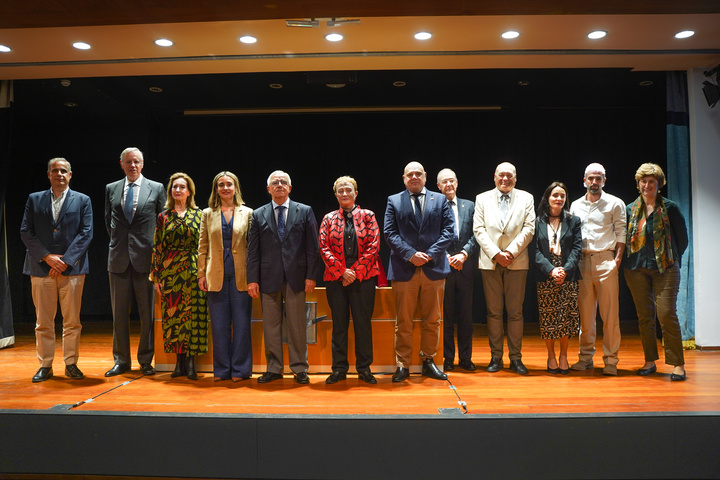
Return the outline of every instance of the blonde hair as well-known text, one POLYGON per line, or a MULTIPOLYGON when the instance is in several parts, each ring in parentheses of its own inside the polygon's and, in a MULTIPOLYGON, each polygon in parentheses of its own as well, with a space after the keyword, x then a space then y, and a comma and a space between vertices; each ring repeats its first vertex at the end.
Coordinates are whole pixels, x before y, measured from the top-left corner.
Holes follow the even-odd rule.
POLYGON ((337 194, 337 189, 340 184, 347 183, 351 184, 356 192, 357 192, 357 184, 356 180, 352 177, 348 176, 342 176, 338 178, 334 181, 333 188, 333 192, 337 194))
POLYGON ((190 193, 187 200, 187 208, 197 209, 194 199, 195 193, 195 186, 193 181, 185 172, 176 172, 170 177, 167 188, 167 198, 165 206, 166 210, 172 210, 175 206, 175 202, 172 193, 172 186, 177 179, 183 179, 187 182, 187 187, 190 193))
POLYGON ((222 200, 217 192, 217 188, 220 178, 226 176, 232 179, 235 187, 235 194, 234 192, 233 202, 236 207, 244 204, 241 193, 239 181, 236 175, 228 171, 222 171, 216 175, 213 181, 211 193, 208 201, 208 205, 211 209, 216 210, 221 206, 222 200))
POLYGON ((663 187, 666 183, 666 178, 664 173, 662 169, 659 165, 652 163, 645 163, 640 166, 636 172, 635 177, 636 183, 639 191, 639 181, 644 177, 648 176, 652 176, 656 178, 658 182, 658 190, 663 187))

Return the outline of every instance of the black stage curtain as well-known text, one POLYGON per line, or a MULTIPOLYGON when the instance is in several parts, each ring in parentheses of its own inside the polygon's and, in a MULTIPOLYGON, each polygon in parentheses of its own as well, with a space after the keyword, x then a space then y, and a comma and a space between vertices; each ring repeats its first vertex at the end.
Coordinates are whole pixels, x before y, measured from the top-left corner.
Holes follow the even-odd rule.
MULTIPOLYGON (((436 191, 436 174, 445 166, 455 170, 459 179, 459 197, 473 199, 480 192, 494 188, 493 175, 496 164, 506 160, 517 165, 518 188, 531 192, 538 200, 548 184, 557 179, 567 183, 573 200, 583 194, 582 177, 586 165, 596 161, 604 164, 608 172, 607 191, 629 202, 636 197, 634 173, 638 165, 649 160, 665 166, 665 105, 652 109, 562 109, 525 109, 466 112, 364 113, 186 117, 179 115, 151 119, 139 115, 130 123, 79 125, 71 120, 52 125, 16 123, 8 174, 23 181, 8 184, 8 217, 11 284, 16 316, 28 322, 34 317, 28 281, 21 276, 23 248, 17 233, 28 193, 47 188, 46 163, 50 157, 63 156, 73 163, 72 188, 92 196, 95 215, 95 236, 90 249, 91 271, 86 283, 82 311, 84 316, 97 315, 110 321, 110 305, 106 265, 108 240, 103 221, 104 185, 123 176, 117 159, 125 146, 138 146, 145 154, 144 176, 165 183, 172 173, 183 170, 193 178, 197 188, 196 201, 200 207, 206 206, 214 174, 222 170, 234 171, 240 179, 243 196, 249 207, 255 208, 269 201, 266 185, 267 175, 277 168, 289 172, 293 182, 292 199, 312 206, 318 219, 338 206, 331 189, 334 181, 339 175, 352 175, 358 182, 358 204, 374 211, 382 222, 387 196, 403 190, 402 169, 411 160, 421 161, 428 173, 427 187, 436 191)), ((526 321, 536 321, 536 299, 534 283, 527 284, 526 321)), ((634 308, 628 292, 621 293, 621 316, 634 319, 634 308)), ((475 307, 477 322, 485 317, 481 282, 478 276, 475 307)), ((382 242, 381 255, 386 266, 389 248, 382 242)))
MULTIPOLYGON (((9 284, 7 254, 7 225, 5 212, 6 208, 6 195, 8 180, 8 175, 0 175, 0 348, 9 347, 15 343, 12 309, 12 304, 9 284)), ((4 171, 8 171, 9 155, 8 157, 11 123, 10 119, 11 113, 10 108, 0 108, 0 167, 4 171)))

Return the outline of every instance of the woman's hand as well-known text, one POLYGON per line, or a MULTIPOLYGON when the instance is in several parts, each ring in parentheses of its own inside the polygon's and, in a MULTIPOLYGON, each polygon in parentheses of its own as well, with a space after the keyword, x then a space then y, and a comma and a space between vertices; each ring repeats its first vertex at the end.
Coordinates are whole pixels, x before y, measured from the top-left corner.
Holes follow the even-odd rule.
POLYGON ((352 269, 346 268, 342 275, 342 284, 343 286, 347 286, 355 281, 357 277, 355 273, 352 269))
POLYGON ((550 276, 557 285, 561 285, 564 281, 566 276, 566 273, 563 267, 555 267, 551 272, 550 276))

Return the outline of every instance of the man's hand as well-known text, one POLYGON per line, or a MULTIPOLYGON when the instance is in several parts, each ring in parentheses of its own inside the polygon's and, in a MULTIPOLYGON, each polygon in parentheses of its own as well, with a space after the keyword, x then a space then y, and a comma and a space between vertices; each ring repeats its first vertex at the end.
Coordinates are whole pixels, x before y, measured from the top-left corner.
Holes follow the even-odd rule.
POLYGON ((255 282, 251 283, 248 283, 248 289, 247 291, 250 297, 254 298, 258 298, 259 296, 259 284, 255 282))
POLYGON ((55 279, 62 275, 62 272, 52 267, 49 273, 49 274, 52 279, 55 279))
POLYGON ((448 260, 451 267, 458 270, 462 270, 464 262, 466 261, 467 257, 464 252, 461 252, 452 256, 448 255, 448 260))
POLYGON ((504 267, 507 267, 513 262, 514 258, 512 254, 508 252, 504 251, 502 251, 497 254, 494 258, 495 261, 499 264, 504 267))
POLYGON ((305 282, 305 293, 310 293, 314 290, 316 283, 316 281, 311 279, 306 279, 305 282))
POLYGON ((207 292, 207 284, 206 277, 199 277, 198 280, 198 284, 201 291, 203 291, 207 292))
POLYGON ((57 270, 61 273, 65 271, 68 267, 66 263, 62 259, 62 255, 52 254, 47 254, 43 259, 51 268, 57 270))
POLYGON ((418 266, 422 266, 426 264, 431 258, 430 256, 423 252, 422 252, 417 251, 409 260, 413 265, 418 266))
POLYGON ((159 282, 155 282, 154 285, 155 291, 158 296, 162 296, 162 292, 163 284, 159 282))

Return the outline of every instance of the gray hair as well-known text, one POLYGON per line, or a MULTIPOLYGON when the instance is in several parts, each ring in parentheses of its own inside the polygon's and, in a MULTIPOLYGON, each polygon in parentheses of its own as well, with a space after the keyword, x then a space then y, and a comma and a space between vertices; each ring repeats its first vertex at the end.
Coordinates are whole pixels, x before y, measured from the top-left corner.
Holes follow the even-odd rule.
POLYGON ((457 180, 457 176, 453 170, 449 168, 445 168, 439 171, 437 177, 437 181, 438 185, 441 181, 441 175, 444 173, 448 174, 447 173, 451 174, 454 179, 457 180))
POLYGON ((144 165, 144 157, 142 151, 141 151, 136 147, 129 147, 125 149, 121 153, 120 157, 120 161, 122 162, 125 156, 130 153, 137 153, 144 165))
POLYGON ((271 178, 274 176, 285 177, 287 180, 289 185, 292 185, 291 179, 289 175, 285 172, 281 170, 276 170, 269 175, 267 179, 267 186, 271 185, 270 184, 271 178))
POLYGON ((68 161, 64 158, 60 157, 56 157, 49 160, 47 166, 47 171, 50 172, 52 164, 58 162, 64 162, 67 166, 69 172, 73 171, 72 170, 70 162, 68 161))

